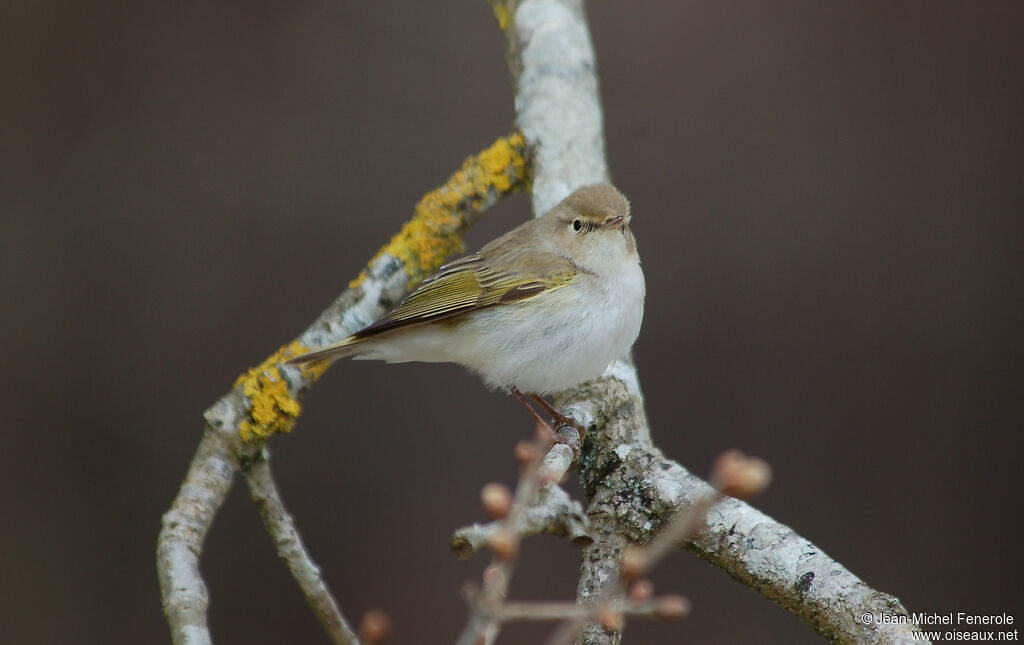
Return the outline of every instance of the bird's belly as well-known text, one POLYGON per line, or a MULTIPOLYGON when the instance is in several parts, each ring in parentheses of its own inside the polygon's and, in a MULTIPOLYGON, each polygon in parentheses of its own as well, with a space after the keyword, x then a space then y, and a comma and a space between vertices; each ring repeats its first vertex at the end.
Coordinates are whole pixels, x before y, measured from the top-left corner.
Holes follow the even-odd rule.
POLYGON ((637 338, 642 317, 643 293, 633 297, 609 298, 603 290, 573 290, 563 289, 535 297, 520 306, 505 306, 479 312, 461 329, 460 340, 464 342, 459 362, 476 372, 492 387, 514 387, 525 392, 548 394, 560 391, 601 375, 610 362, 623 355, 637 338))
POLYGON ((475 311, 458 320, 410 327, 366 342, 353 350, 354 357, 394 362, 418 361, 459 363, 479 375, 492 388, 516 388, 520 391, 544 395, 560 391, 601 375, 611 362, 625 354, 638 336, 643 314, 644 280, 638 264, 610 284, 587 276, 578 277, 578 288, 563 288, 539 294, 520 303, 510 303, 475 311))

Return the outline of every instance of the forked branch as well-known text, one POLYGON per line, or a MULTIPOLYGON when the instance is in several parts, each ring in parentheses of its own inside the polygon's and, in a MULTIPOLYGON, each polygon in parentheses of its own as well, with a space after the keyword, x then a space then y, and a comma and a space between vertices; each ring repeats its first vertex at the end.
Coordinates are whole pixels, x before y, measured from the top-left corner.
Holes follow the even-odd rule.
POLYGON ((378 318, 391 303, 395 303, 454 252, 462 249, 461 234, 501 197, 527 185, 527 151, 521 134, 503 137, 481 153, 470 158, 441 186, 423 197, 411 220, 371 259, 361 275, 296 339, 241 376, 229 392, 206 411, 204 434, 178 494, 164 518, 157 546, 157 564, 164 610, 175 644, 203 645, 211 642, 207 620, 208 592, 198 567, 204 540, 232 484, 235 472, 246 468, 259 458, 265 441, 275 433, 290 431, 301 410, 297 397, 318 379, 324 368, 301 371, 282 362, 289 357, 335 341, 378 318))
MULTIPOLYGON (((622 551, 630 544, 646 542, 658 526, 711 493, 710 486, 663 456, 652 443, 636 368, 628 356, 610 366, 605 376, 555 398, 562 408, 573 407, 576 419, 592 428, 579 468, 589 499, 590 533, 596 541, 585 549, 577 594, 580 603, 620 602, 626 593, 618 569, 622 551)), ((516 91, 517 122, 534 154, 534 212, 539 216, 576 186, 608 179, 595 56, 581 0, 489 0, 506 38, 507 53, 516 91)), ((860 618, 869 611, 906 616, 906 611, 895 597, 875 591, 804 538, 740 501, 730 499, 716 505, 687 547, 786 608, 827 638, 839 643, 910 643, 912 625, 866 625, 860 618)), ((592 622, 580 636, 580 643, 619 643, 621 632, 592 622)))

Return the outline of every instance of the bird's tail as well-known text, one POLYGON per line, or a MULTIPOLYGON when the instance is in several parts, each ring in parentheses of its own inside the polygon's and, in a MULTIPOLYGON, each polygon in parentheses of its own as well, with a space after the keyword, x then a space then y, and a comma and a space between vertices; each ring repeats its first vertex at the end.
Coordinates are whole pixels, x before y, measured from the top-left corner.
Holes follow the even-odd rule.
POLYGON ((284 363, 301 367, 312 367, 326 363, 330 363, 338 359, 356 354, 363 339, 351 336, 329 346, 314 350, 302 355, 290 358, 284 363))

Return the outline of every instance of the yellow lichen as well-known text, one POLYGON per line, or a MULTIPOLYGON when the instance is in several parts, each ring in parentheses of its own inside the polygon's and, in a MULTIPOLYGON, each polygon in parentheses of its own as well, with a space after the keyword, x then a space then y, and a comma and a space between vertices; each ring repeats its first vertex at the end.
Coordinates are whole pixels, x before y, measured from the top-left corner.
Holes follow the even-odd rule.
MULTIPOLYGON (((521 133, 515 133, 497 141, 479 154, 471 157, 441 186, 425 195, 415 207, 414 215, 391 240, 370 260, 369 267, 384 254, 400 260, 409 278, 408 287, 414 286, 437 268, 451 255, 463 250, 462 232, 470 222, 470 218, 496 198, 524 186, 527 181, 526 143, 521 133)), ((350 289, 357 286, 368 276, 368 269, 364 269, 357 278, 350 283, 350 289)))
POLYGON ((249 402, 249 417, 239 424, 239 432, 244 442, 267 438, 279 432, 290 432, 301 410, 299 402, 291 395, 278 367, 284 359, 306 353, 308 349, 301 342, 295 341, 290 344, 282 347, 271 355, 261 364, 248 370, 234 384, 241 387, 249 402))
MULTIPOLYGON (((443 185, 425 195, 415 207, 414 215, 391 240, 375 256, 349 287, 355 288, 367 277, 369 269, 383 254, 401 261, 411 289, 436 269, 452 254, 462 250, 462 232, 488 206, 498 197, 528 185, 527 146, 521 133, 514 133, 497 141, 479 154, 469 158, 443 185)), ((302 408, 289 391, 279 369, 281 362, 287 358, 307 353, 309 349, 297 341, 281 348, 259 365, 250 369, 236 381, 235 386, 241 388, 249 403, 249 416, 239 424, 240 435, 244 441, 263 440, 279 432, 290 432, 302 408)), ((303 368, 303 373, 315 380, 327 369, 328 361, 303 368)))
POLYGON ((507 5, 502 1, 496 1, 491 3, 492 5, 492 10, 500 28, 503 32, 507 27, 509 23, 509 13, 507 5))

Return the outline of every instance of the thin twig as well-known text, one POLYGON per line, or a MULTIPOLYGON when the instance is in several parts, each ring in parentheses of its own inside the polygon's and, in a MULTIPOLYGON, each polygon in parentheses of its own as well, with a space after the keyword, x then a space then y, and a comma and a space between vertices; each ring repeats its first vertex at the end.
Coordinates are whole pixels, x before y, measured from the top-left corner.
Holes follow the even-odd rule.
POLYGON ((490 544, 496 555, 484 573, 483 589, 472 597, 470 615, 462 632, 456 641, 456 645, 473 645, 481 641, 486 644, 492 643, 500 630, 500 622, 487 608, 501 606, 505 601, 518 556, 521 526, 528 507, 541 486, 539 471, 544 456, 553 444, 554 436, 550 428, 538 424, 536 439, 529 443, 521 443, 516 452, 527 457, 523 460, 510 512, 501 522, 501 528, 491 537, 490 544))
MULTIPOLYGON (((524 512, 517 529, 520 538, 541 534, 548 534, 567 538, 576 546, 581 547, 589 545, 593 540, 589 534, 583 509, 579 502, 573 499, 562 488, 551 482, 540 488, 534 501, 524 512)), ((500 520, 486 523, 479 523, 460 528, 454 532, 450 540, 450 545, 455 555, 461 559, 469 558, 488 543, 495 534, 505 529, 505 523, 500 520)))
MULTIPOLYGON (((506 602, 496 610, 497 618, 503 622, 524 621, 549 621, 580 617, 594 617, 595 608, 574 602, 538 601, 540 602, 506 602)), ((649 618, 660 618, 659 612, 663 611, 664 604, 662 599, 651 599, 643 601, 626 600, 606 605, 603 609, 633 616, 649 618)))
POLYGON ((586 625, 591 622, 599 623, 606 631, 619 632, 626 616, 654 619, 668 621, 677 620, 689 614, 691 605, 688 600, 679 596, 669 596, 661 598, 651 598, 640 600, 630 599, 585 605, 577 603, 572 604, 573 610, 568 607, 545 607, 540 604, 520 606, 507 606, 502 609, 512 615, 523 615, 531 612, 546 618, 563 619, 547 641, 547 645, 568 645, 574 641, 586 625))
POLYGON ((461 235, 500 197, 524 187, 528 181, 526 144, 519 133, 502 138, 479 154, 469 158, 442 186, 424 196, 401 231, 373 257, 358 278, 309 326, 299 339, 283 347, 240 377, 232 389, 205 412, 206 429, 181 487, 165 516, 157 547, 157 566, 165 615, 175 645, 207 645, 211 640, 207 620, 208 592, 198 567, 204 539, 232 484, 234 472, 250 461, 272 434, 290 431, 301 410, 297 397, 322 375, 323 369, 300 370, 282 363, 289 357, 335 341, 374 320, 461 247, 461 235))
MULTIPOLYGON (((544 456, 537 473, 538 481, 542 484, 534 497, 522 511, 521 520, 514 525, 519 538, 542 534, 549 534, 561 537, 568 537, 572 544, 582 548, 593 543, 586 517, 579 502, 573 499, 558 484, 564 477, 573 464, 580 449, 578 430, 572 427, 564 426, 557 429, 558 442, 551 445, 544 456)), ((507 528, 507 523, 502 520, 462 527, 456 530, 450 539, 450 546, 457 557, 464 559, 471 557, 497 533, 507 528)), ((591 418, 577 409, 570 409, 567 415, 585 428, 591 418)))
POLYGON ((717 489, 690 505, 681 508, 673 519, 662 530, 657 533, 647 546, 628 550, 623 555, 623 577, 633 580, 650 571, 666 556, 677 549, 681 543, 690 539, 700 526, 704 525, 706 516, 711 507, 723 497, 717 489))
POLYGON ((588 613, 583 615, 578 616, 562 621, 545 642, 545 645, 569 645, 575 641, 585 626, 592 621, 592 613, 588 613))
POLYGON ((337 645, 359 645, 359 639, 343 616, 321 573, 320 569, 311 558, 302 541, 292 517, 285 508, 269 465, 269 454, 265 449, 248 468, 246 476, 251 498, 259 510, 266 528, 272 539, 278 554, 285 563, 305 596, 308 604, 323 626, 329 637, 337 645))
POLYGON ((771 467, 762 459, 746 456, 736 450, 730 450, 717 457, 710 479, 715 483, 715 488, 692 504, 681 507, 674 517, 658 531, 645 547, 632 547, 623 553, 621 576, 631 583, 649 572, 666 556, 680 545, 692 539, 697 530, 706 523, 706 517, 711 508, 728 494, 739 498, 748 499, 761 493, 769 484, 771 477, 771 467))

